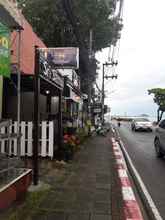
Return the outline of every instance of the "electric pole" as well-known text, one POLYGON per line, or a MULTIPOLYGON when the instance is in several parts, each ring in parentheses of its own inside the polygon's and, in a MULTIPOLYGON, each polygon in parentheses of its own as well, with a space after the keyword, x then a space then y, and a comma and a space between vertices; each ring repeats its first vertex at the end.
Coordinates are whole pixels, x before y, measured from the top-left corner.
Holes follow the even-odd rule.
POLYGON ((107 78, 105 79, 112 78, 110 79, 116 78, 116 80, 118 76, 116 75, 112 75, 110 76, 106 75, 105 77, 105 66, 113 66, 118 64, 117 60, 116 62, 106 63, 108 62, 104 63, 103 62, 103 67, 102 82, 102 97, 101 102, 102 100, 101 104, 102 108, 102 114, 101 118, 102 122, 102 126, 104 123, 104 101, 105 97, 104 84, 104 79, 107 78))
MULTIPOLYGON (((89 31, 89 59, 91 63, 92 59, 92 51, 93 43, 92 45, 93 41, 93 31, 91 28, 89 31)), ((91 83, 89 83, 88 86, 88 116, 91 120, 91 90, 92 88, 91 83)), ((88 82, 90 82, 90 81, 90 77, 89 76, 88 82)))

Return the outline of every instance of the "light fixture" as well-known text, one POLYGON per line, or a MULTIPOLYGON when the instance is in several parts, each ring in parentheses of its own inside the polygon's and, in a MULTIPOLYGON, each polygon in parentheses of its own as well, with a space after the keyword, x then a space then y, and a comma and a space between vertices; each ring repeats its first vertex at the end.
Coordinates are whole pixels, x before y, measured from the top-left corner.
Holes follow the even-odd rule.
POLYGON ((50 94, 50 91, 48 90, 45 91, 46 94, 50 94))

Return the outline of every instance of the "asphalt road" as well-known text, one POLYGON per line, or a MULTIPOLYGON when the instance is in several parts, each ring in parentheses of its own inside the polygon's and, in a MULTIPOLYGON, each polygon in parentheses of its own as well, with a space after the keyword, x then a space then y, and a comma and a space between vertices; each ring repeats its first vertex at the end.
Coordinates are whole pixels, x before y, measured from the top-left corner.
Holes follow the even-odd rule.
POLYGON ((133 163, 140 175, 150 194, 159 212, 163 219, 165 219, 165 159, 160 159, 156 158, 155 153, 153 141, 154 139, 154 132, 132 132, 131 129, 130 124, 124 122, 118 130, 119 130, 120 136, 130 157, 131 157, 133 163))

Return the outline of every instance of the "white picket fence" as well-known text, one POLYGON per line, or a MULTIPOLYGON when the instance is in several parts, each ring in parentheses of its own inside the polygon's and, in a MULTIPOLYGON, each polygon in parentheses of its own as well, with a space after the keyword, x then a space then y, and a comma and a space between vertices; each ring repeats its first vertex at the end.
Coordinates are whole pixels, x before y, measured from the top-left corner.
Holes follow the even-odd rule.
MULTIPOLYGON (((54 141, 54 125, 52 121, 43 121, 40 125, 40 129, 39 150, 39 155, 43 157, 53 157, 54 141)), ((23 156, 27 156, 31 157, 33 153, 33 138, 32 134, 33 128, 33 123, 31 122, 26 122, 22 121, 21 124, 20 128, 22 136, 21 137, 21 144, 20 155, 23 156)), ((9 155, 12 155, 17 156, 18 149, 17 140, 18 139, 14 139, 9 141, 9 155)), ((0 153, 4 154, 7 153, 7 144, 8 146, 7 140, 0 140, 0 153)), ((10 127, 10 133, 17 133, 17 122, 14 122, 10 127)), ((4 134, 8 132, 5 128, 1 128, 0 132, 4 134)))

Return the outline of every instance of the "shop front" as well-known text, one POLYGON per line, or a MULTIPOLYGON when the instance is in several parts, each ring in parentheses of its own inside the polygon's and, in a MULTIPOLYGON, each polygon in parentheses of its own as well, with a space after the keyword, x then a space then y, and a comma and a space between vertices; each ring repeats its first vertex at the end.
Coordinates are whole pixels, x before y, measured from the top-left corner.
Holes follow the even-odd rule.
POLYGON ((81 126, 82 128, 82 113, 83 101, 81 96, 80 87, 80 80, 75 70, 65 70, 61 71, 60 69, 61 74, 64 76, 64 83, 63 100, 64 105, 63 110, 63 120, 64 134, 65 132, 70 133, 75 133, 81 126))
MULTIPOLYGON (((46 48, 46 46, 38 37, 34 32, 32 28, 22 14, 23 29, 21 35, 21 43, 22 44, 18 45, 18 36, 17 32, 13 32, 11 37, 11 41, 13 42, 11 50, 11 63, 12 61, 11 70, 11 74, 10 78, 5 78, 4 82, 3 95, 3 118, 9 118, 13 121, 11 129, 15 132, 17 131, 18 107, 18 82, 19 76, 20 78, 20 119, 21 143, 20 156, 26 156, 31 157, 33 154, 33 133, 34 107, 35 101, 34 97, 34 93, 35 85, 34 87, 35 71, 35 48, 36 44, 39 48, 46 48), (20 63, 18 66, 18 61, 17 57, 18 47, 20 48, 20 63), (20 76, 18 74, 20 66, 20 76)), ((40 134, 39 152, 39 156, 53 158, 55 149, 59 143, 58 144, 59 136, 58 138, 59 124, 59 111, 61 107, 59 106, 60 95, 62 92, 64 83, 63 79, 58 71, 50 67, 49 63, 45 60, 40 58, 40 87, 39 102, 40 130, 39 134, 40 134)), ((18 152, 18 146, 16 141, 11 141, 11 147, 10 154, 16 156, 18 152)))
MULTIPOLYGON (((10 151, 12 147, 11 144, 13 140, 13 143, 17 142, 18 137, 17 134, 17 126, 16 129, 16 133, 13 133, 13 129, 11 129, 12 124, 12 120, 2 119, 3 115, 2 114, 3 98, 4 94, 3 93, 4 89, 3 87, 4 79, 9 79, 11 72, 10 45, 10 35, 13 30, 21 31, 22 27, 20 20, 19 12, 15 6, 11 1, 5 0, 1 0, 0 3, 0 63, 0 120, 0 177, 1 181, 0 188, 0 210, 6 209, 15 201, 23 197, 25 194, 29 185, 31 184, 32 170, 24 168, 20 168, 20 158, 9 158, 10 151)), ((11 109, 14 106, 10 106, 11 109)), ((5 89, 8 90, 8 88, 5 89)))
POLYGON ((2 102, 3 92, 3 77, 10 77, 11 70, 10 69, 11 60, 10 59, 10 39, 11 31, 13 31, 15 29, 20 30, 22 29, 21 22, 18 10, 16 9, 14 4, 12 2, 5 0, 1 0, 0 3, 0 120, 2 117, 2 108, 3 100, 2 102))

